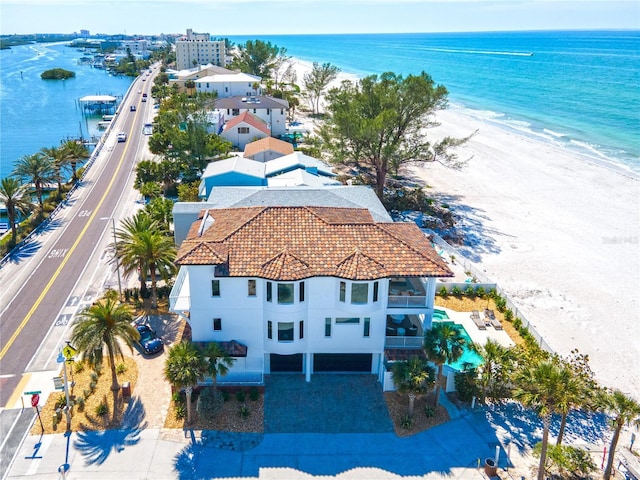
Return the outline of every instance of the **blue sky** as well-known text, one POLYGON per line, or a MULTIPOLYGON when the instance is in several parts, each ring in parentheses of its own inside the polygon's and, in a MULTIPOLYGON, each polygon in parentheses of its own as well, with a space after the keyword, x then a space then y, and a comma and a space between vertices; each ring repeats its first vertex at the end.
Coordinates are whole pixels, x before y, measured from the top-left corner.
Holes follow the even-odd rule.
POLYGON ((640 0, 585 0, 575 1, 553 0, 305 0, 0 0, 0 26, 2 34, 39 33, 71 33, 85 28, 92 33, 127 34, 182 33, 188 28, 216 36, 262 34, 427 32, 451 32, 574 29, 640 29, 640 0))

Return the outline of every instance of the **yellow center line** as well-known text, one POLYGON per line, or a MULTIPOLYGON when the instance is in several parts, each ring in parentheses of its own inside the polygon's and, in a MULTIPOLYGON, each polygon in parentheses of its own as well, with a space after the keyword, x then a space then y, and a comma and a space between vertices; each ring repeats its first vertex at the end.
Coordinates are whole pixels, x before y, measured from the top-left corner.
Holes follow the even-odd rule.
POLYGON ((92 223, 98 211, 104 202, 111 189, 124 160, 127 151, 129 146, 129 141, 127 143, 112 177, 103 195, 96 206, 87 223, 78 236, 76 240, 65 256, 63 260, 32 307, 4 347, 0 352, 0 360, 4 357, 7 352, 33 315, 56 280, 73 253, 86 233, 89 227, 92 223))

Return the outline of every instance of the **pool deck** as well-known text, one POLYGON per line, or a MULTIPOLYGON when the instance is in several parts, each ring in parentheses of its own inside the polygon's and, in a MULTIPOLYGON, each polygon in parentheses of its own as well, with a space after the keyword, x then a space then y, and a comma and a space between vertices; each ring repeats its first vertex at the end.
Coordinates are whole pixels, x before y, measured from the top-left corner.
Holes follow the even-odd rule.
POLYGON ((458 312, 444 307, 438 306, 437 309, 446 312, 449 318, 449 320, 462 325, 474 343, 484 345, 489 338, 506 347, 514 346, 515 342, 510 338, 506 331, 502 330, 497 330, 489 325, 485 330, 479 330, 477 326, 473 323, 470 316, 472 312, 458 312))

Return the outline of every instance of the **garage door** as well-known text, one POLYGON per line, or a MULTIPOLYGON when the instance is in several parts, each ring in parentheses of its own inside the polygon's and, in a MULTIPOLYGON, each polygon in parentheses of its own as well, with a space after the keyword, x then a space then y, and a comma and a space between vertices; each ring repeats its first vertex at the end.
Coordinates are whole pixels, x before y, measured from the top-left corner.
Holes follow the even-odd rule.
POLYGON ((303 358, 302 354, 285 355, 271 354, 270 357, 270 371, 273 373, 281 372, 294 373, 302 373, 303 358))
POLYGON ((314 373, 319 372, 357 372, 370 373, 372 365, 372 354, 314 354, 314 373))

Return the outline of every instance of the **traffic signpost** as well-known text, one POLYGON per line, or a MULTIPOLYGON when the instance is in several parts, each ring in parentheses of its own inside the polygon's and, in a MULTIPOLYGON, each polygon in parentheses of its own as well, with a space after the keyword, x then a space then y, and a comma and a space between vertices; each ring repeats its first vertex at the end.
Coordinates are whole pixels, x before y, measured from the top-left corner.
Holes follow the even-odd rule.
POLYGON ((42 433, 44 433, 44 427, 38 406, 40 398, 39 393, 33 393, 31 396, 31 404, 33 408, 35 408, 39 421, 41 425, 42 433))

